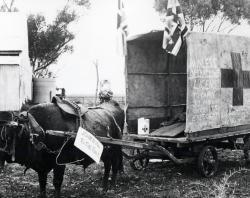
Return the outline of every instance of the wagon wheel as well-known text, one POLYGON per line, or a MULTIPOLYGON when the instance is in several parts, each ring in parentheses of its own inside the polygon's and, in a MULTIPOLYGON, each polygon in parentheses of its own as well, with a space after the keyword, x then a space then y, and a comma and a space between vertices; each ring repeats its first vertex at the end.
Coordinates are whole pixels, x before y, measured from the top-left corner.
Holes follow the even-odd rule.
POLYGON ((149 162, 149 158, 147 156, 148 151, 142 151, 141 153, 140 149, 132 149, 131 151, 131 155, 134 156, 139 156, 137 157, 136 157, 130 161, 130 166, 135 170, 140 170, 138 171, 142 170, 147 167, 147 166, 149 162), (145 158, 144 156, 145 154, 145 158))
POLYGON ((249 154, 250 146, 250 138, 248 135, 243 138, 244 144, 243 149, 244 155, 244 159, 245 157, 246 162, 249 162, 250 158, 249 154))
POLYGON ((218 158, 216 149, 212 146, 205 146, 201 151, 199 154, 198 159, 198 169, 201 175, 208 178, 214 176, 217 170, 218 166, 218 158))

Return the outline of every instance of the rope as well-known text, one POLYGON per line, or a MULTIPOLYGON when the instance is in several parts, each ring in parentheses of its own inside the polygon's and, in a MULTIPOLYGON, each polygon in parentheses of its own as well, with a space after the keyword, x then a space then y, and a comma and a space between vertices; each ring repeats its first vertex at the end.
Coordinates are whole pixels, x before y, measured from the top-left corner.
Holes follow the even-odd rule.
MULTIPOLYGON (((6 139, 6 132, 5 132, 5 137, 3 137, 3 132, 4 132, 5 126, 3 126, 1 131, 1 139, 4 140, 6 139), (5 139, 4 138, 5 138, 5 139)), ((5 130, 6 131, 6 130, 5 130)))
MULTIPOLYGON (((77 160, 70 162, 64 163, 60 163, 59 164, 58 159, 61 154, 63 149, 69 141, 71 138, 70 136, 64 143, 60 149, 58 155, 56 157, 56 164, 59 165, 75 164, 76 163, 81 162, 86 158, 79 159, 81 160, 77 160)), ((103 112, 106 112, 113 120, 115 125, 119 131, 120 135, 122 135, 122 132, 120 127, 117 122, 115 118, 109 110, 105 109, 102 107, 98 106, 98 107, 95 108, 97 109, 101 109, 105 111, 103 112)), ((103 118, 98 112, 94 111, 92 112, 95 112, 103 121, 103 118)), ((93 132, 91 132, 95 134, 93 135, 97 135, 93 132)), ((94 109, 93 107, 92 109, 94 109)), ((80 126, 82 126, 81 124, 80 126)))
POLYGON ((86 158, 79 159, 81 160, 76 160, 71 162, 63 163, 59 163, 58 160, 59 157, 62 152, 63 148, 64 148, 71 138, 70 136, 68 139, 67 137, 67 139, 62 146, 59 151, 58 155, 56 157, 56 164, 59 165, 64 165, 77 163, 82 161, 86 158))
POLYGON ((125 100, 124 113, 124 134, 128 134, 128 130, 127 117, 127 112, 128 106, 126 102, 126 98, 125 100))
MULTIPOLYGON (((35 144, 34 140, 33 142, 31 141, 34 146, 34 148, 41 151, 41 150, 45 150, 47 152, 51 154, 57 154, 56 159, 56 164, 59 165, 75 164, 76 163, 81 162, 86 158, 79 159, 81 160, 76 160, 71 162, 65 163, 60 163, 59 164, 58 159, 62 152, 64 148, 71 138, 72 137, 68 137, 61 147, 58 151, 52 151, 52 150, 48 148, 46 144, 40 141, 36 144, 35 144)), ((79 116, 80 126, 82 127, 83 125, 83 121, 82 121, 80 108, 76 103, 72 101, 64 100, 64 102, 65 102, 72 106, 79 116)), ((96 109, 99 109, 97 108, 104 110, 105 113, 109 115, 112 119, 120 134, 118 135, 122 136, 122 132, 120 127, 117 122, 115 118, 110 111, 100 106, 99 106, 95 108, 96 109)), ((30 134, 32 140, 35 134, 31 132, 34 131, 30 128, 30 124, 28 124, 25 128, 30 134)), ((92 112, 95 112, 103 121, 104 117, 99 114, 98 112, 94 111, 92 112)), ((40 125, 38 124, 32 116, 33 120, 32 118, 31 120, 36 122, 35 123, 36 124, 40 127, 40 125)), ((1 137, 3 137, 3 128, 1 132, 1 137)), ((6 144, 4 150, 7 146, 7 141, 6 139, 6 144)), ((22 132, 23 134, 24 127, 22 127, 22 132)), ((94 109, 94 108, 88 108, 90 109, 94 109)), ((93 131, 94 135, 97 135, 94 133, 93 131)), ((43 130, 42 131, 45 133, 43 130)), ((6 132, 5 135, 6 137, 6 132)), ((31 115, 30 113, 29 115, 31 115)), ((29 121, 30 123, 30 119, 29 121)), ((38 135, 40 135, 39 133, 38 135)), ((44 133, 43 135, 45 135, 44 133)))
POLYGON ((111 116, 114 122, 120 133, 121 133, 121 129, 117 122, 115 118, 111 113, 111 112, 105 109, 103 109, 105 112, 111 116))
MULTIPOLYGON (((100 109, 104 110, 104 112, 106 112, 113 120, 115 124, 121 135, 122 135, 122 132, 120 127, 115 118, 110 111, 100 106, 98 106, 94 109, 100 109)), ((103 120, 103 118, 98 112, 94 111, 99 117, 103 120)), ((91 108, 93 109, 95 108, 91 108)))
POLYGON ((5 139, 5 146, 1 148, 0 147, 0 151, 5 152, 7 152, 6 149, 8 145, 6 131, 6 126, 3 126, 1 132, 1 138, 4 142, 5 139), (4 136, 6 137, 3 137, 3 133, 4 131, 4 136))

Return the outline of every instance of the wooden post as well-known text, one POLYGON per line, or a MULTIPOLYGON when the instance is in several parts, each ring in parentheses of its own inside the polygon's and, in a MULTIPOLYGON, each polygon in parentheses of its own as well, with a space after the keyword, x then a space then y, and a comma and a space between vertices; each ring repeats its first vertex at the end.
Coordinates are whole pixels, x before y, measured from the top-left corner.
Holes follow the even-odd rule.
POLYGON ((97 59, 92 63, 95 65, 96 71, 97 82, 96 86, 95 101, 95 105, 97 105, 98 92, 99 84, 99 66, 98 68, 99 64, 97 59))

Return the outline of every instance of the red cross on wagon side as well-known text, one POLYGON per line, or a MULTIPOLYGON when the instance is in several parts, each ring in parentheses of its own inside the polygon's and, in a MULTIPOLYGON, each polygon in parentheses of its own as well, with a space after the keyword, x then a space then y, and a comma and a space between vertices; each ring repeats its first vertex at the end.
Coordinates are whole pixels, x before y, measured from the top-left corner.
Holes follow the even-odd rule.
POLYGON ((233 97, 232 105, 235 106, 243 105, 243 92, 245 88, 250 88, 250 71, 246 71, 242 70, 241 56, 240 53, 231 52, 232 66, 234 67, 231 69, 221 69, 221 87, 224 88, 233 88, 233 97))

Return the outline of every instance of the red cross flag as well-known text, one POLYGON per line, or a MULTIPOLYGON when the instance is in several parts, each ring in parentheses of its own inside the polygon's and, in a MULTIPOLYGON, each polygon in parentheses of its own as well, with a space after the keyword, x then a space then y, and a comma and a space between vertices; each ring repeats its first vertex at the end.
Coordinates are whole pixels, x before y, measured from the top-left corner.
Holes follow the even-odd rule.
POLYGON ((166 24, 164 31, 163 40, 162 46, 167 52, 176 56, 177 55, 182 44, 183 39, 186 35, 188 30, 186 26, 184 16, 183 14, 179 3, 178 0, 169 0, 168 3, 167 9, 166 24))
POLYGON ((117 44, 118 45, 117 48, 118 53, 123 55, 126 56, 127 54, 127 49, 126 38, 128 34, 128 28, 125 13, 124 8, 124 4, 122 0, 118 0, 118 4, 117 19, 117 31, 118 35, 117 44))

